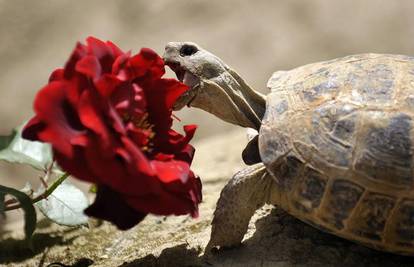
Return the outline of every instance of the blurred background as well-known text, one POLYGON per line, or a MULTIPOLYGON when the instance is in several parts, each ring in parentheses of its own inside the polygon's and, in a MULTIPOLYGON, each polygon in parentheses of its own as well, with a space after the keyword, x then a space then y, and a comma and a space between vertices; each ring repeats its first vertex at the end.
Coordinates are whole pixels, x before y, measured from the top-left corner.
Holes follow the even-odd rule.
MULTIPOLYGON (((315 0, 311 1, 301 0, 259 0, 253 1, 223 0, 153 0, 84 1, 56 0, 28 1, 18 0, 0 0, 0 135, 8 134, 10 130, 32 116, 32 102, 36 93, 47 81, 50 72, 56 68, 63 66, 77 41, 83 41, 89 34, 105 40, 112 40, 123 49, 138 52, 141 47, 150 47, 162 55, 166 43, 170 41, 194 41, 217 55, 236 70, 257 90, 266 93, 265 84, 273 71, 290 69, 305 64, 358 53, 370 52, 414 55, 414 1, 406 0, 395 1, 379 0, 315 0)), ((237 128, 222 122, 207 113, 192 109, 177 113, 184 123, 197 123, 199 127, 195 142, 216 134, 230 133, 237 128)), ((0 184, 22 188, 27 180, 32 179, 39 175, 26 168, 0 163, 0 184)))

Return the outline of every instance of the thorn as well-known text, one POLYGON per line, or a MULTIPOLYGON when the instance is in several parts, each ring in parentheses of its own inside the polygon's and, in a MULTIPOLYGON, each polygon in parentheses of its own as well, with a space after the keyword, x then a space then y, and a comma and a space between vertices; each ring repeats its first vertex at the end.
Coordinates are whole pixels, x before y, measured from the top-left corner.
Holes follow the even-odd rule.
POLYGON ((42 184, 45 188, 46 190, 48 187, 48 185, 46 181, 43 177, 39 176, 39 178, 42 184))
POLYGON ((178 121, 179 122, 181 122, 181 119, 174 114, 172 114, 172 117, 178 121))

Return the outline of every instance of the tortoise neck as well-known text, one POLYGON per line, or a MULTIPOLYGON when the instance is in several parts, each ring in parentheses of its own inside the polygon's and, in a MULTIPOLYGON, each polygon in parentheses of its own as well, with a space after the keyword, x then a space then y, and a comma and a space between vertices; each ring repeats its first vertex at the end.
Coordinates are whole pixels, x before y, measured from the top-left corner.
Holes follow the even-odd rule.
POLYGON ((264 115, 266 107, 266 101, 265 96, 253 89, 232 69, 228 69, 229 79, 225 79, 225 86, 230 87, 228 91, 230 91, 229 96, 237 107, 239 112, 243 114, 242 118, 235 123, 243 127, 253 128, 257 130, 260 128, 262 119, 264 115))
POLYGON ((260 129, 262 119, 264 115, 266 107, 266 101, 264 96, 250 87, 237 73, 226 66, 212 77, 208 77, 208 75, 200 76, 200 83, 191 90, 194 96, 188 105, 204 110, 229 123, 258 130, 260 129))

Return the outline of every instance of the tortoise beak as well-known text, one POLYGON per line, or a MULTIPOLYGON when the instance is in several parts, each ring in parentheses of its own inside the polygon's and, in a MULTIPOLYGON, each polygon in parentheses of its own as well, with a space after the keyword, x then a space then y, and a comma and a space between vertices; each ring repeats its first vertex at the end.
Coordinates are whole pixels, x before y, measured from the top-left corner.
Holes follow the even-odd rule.
POLYGON ((165 64, 170 67, 172 71, 177 75, 177 79, 189 87, 189 89, 179 97, 173 107, 173 110, 179 110, 186 106, 190 107, 191 102, 194 100, 197 94, 200 81, 198 77, 194 75, 183 67, 177 62, 166 61, 165 60, 165 64))
POLYGON ((182 83, 183 82, 185 71, 186 70, 182 67, 181 67, 180 63, 176 62, 169 61, 165 60, 165 64, 176 74, 178 81, 179 79, 182 83))
POLYGON ((198 92, 199 86, 197 85, 198 86, 191 87, 179 97, 173 106, 173 110, 178 111, 176 110, 181 110, 184 106, 191 107, 191 103, 193 102, 196 97, 198 92))

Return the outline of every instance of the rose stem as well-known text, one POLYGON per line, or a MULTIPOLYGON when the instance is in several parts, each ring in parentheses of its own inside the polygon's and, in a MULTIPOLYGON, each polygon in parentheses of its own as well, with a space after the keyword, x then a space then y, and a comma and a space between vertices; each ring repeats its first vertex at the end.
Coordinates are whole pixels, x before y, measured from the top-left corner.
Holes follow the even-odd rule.
MULTIPOLYGON (((67 173, 65 173, 53 182, 53 184, 48 188, 47 188, 45 192, 33 199, 32 198, 32 202, 33 204, 48 197, 49 195, 53 193, 53 191, 70 175, 67 173)), ((16 205, 6 207, 5 210, 6 211, 14 210, 17 209, 21 208, 21 206, 20 204, 16 204, 16 205)))

